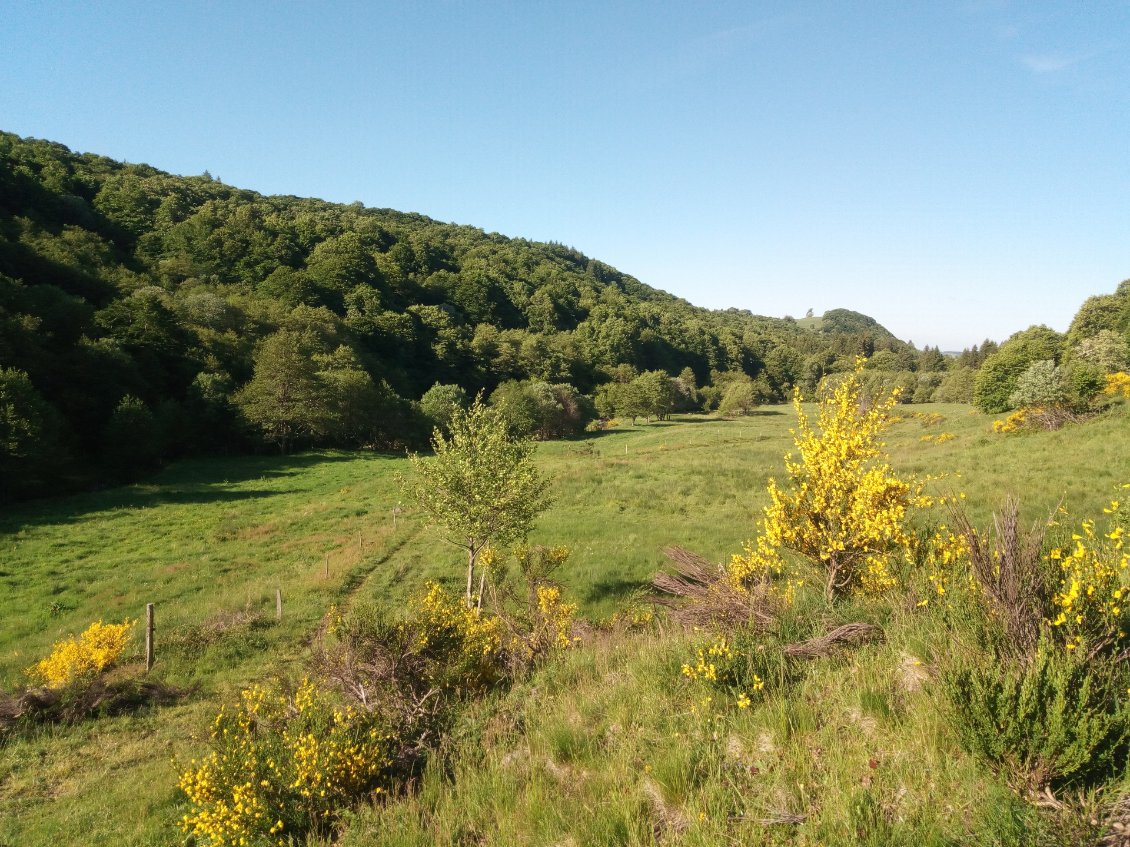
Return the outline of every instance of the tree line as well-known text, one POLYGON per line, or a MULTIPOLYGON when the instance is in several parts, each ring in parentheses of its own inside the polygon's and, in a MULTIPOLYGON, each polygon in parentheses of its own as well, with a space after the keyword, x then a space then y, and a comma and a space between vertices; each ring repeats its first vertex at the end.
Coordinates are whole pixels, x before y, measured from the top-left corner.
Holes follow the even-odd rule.
POLYGON ((563 244, 532 242, 408 213, 241 190, 208 176, 174 176, 154 168, 71 151, 61 144, 0 134, 0 500, 40 495, 137 475, 161 462, 189 455, 329 445, 397 449, 426 445, 431 429, 450 415, 451 398, 482 396, 504 405, 515 429, 546 439, 574 433, 595 415, 647 419, 698 408, 739 414, 758 403, 784 400, 796 384, 809 391, 826 374, 849 370, 859 354, 883 365, 874 372, 907 383, 912 400, 971 398, 971 375, 989 344, 954 359, 901 342, 869 317, 840 308, 815 319, 768 318, 737 309, 699 309, 563 244))

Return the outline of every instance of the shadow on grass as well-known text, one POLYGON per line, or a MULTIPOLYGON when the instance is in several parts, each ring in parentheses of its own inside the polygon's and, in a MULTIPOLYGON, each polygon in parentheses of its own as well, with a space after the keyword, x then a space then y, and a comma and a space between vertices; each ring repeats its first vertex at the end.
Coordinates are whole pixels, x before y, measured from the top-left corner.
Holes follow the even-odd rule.
POLYGON ((586 603, 596 603, 602 601, 620 601, 648 587, 648 581, 634 580, 619 578, 610 578, 593 582, 588 590, 586 597, 586 603))
MULTIPOLYGON (((688 425, 715 424, 729 423, 730 419, 718 418, 699 415, 695 416, 678 417, 671 420, 644 422, 636 424, 624 424, 606 429, 589 431, 561 440, 575 443, 588 441, 610 436, 634 434, 642 434, 652 429, 688 425)), ((765 414, 782 414, 778 412, 766 411, 765 414)))
POLYGON ((170 466, 144 481, 101 490, 71 495, 52 500, 38 500, 9 509, 7 514, 0 515, 0 534, 14 533, 25 527, 74 523, 92 513, 126 509, 144 509, 166 504, 202 504, 260 499, 287 493, 287 488, 232 490, 229 486, 253 480, 277 480, 297 475, 312 467, 323 464, 351 461, 356 457, 350 454, 308 453, 299 455, 247 456, 185 460, 170 466))

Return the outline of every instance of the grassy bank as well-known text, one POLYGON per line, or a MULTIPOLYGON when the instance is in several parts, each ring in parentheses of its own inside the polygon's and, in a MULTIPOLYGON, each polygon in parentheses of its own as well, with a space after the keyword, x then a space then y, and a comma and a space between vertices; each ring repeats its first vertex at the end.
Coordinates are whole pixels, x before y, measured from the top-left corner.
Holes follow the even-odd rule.
MULTIPOLYGON (((142 484, 25 506, 0 517, 0 677, 8 688, 52 643, 98 619, 137 618, 148 601, 158 609, 158 677, 197 690, 183 705, 19 737, 0 746, 0 844, 180 844, 174 759, 187 760, 219 704, 248 682, 280 671, 298 674, 308 641, 330 604, 372 598, 393 608, 430 578, 459 585, 459 554, 431 535, 400 495, 397 474, 409 471, 402 457, 326 452, 183 463, 142 484), (283 621, 274 621, 276 588, 284 593, 283 621)), ((702 705, 678 676, 693 637, 658 631, 601 636, 525 686, 478 707, 461 730, 467 748, 424 776, 418 795, 361 816, 346 843, 555 843, 571 834, 576 843, 648 843, 674 830, 688 843, 786 843, 831 842, 860 825, 886 843, 975 831, 990 808, 1015 817, 1021 834, 1029 807, 976 802, 1008 794, 1000 780, 961 756, 928 694, 904 686, 908 660, 929 664, 931 646, 945 635, 915 626, 894 626, 888 642, 809 669, 794 695, 703 720, 702 705), (759 821, 812 809, 800 830, 759 821), (854 809, 859 821, 827 810, 854 809)), ((537 526, 533 542, 570 545, 573 552, 562 582, 590 619, 606 619, 663 564, 662 547, 677 543, 720 561, 752 534, 769 476, 782 474, 781 456, 791 444, 792 410, 781 406, 734 422, 697 418, 610 430, 581 440, 541 444, 537 460, 552 483, 554 502, 537 526)), ((982 523, 1006 493, 1020 494, 1028 517, 1043 516, 1061 500, 1075 514, 1095 514, 1124 477, 1129 439, 1125 414, 1050 433, 993 436, 989 419, 963 406, 914 406, 890 433, 888 448, 898 471, 948 475, 935 486, 965 493, 974 520, 982 523)))

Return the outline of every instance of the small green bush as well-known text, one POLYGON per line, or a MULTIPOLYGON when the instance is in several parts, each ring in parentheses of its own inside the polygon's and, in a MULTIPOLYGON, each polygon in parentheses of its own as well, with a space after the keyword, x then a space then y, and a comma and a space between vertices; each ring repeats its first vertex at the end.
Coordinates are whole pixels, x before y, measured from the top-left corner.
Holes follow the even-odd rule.
POLYGON ((1078 651, 1064 651, 1044 640, 1029 661, 1000 661, 989 657, 959 658, 942 675, 942 687, 963 747, 1032 788, 1090 787, 1109 777, 1124 764, 1130 738, 1130 714, 1125 705, 1127 673, 1109 661, 1089 659, 1078 651))
POLYGON ((729 696, 739 708, 746 708, 766 693, 787 690, 802 676, 799 662, 785 655, 778 640, 748 627, 741 627, 729 635, 717 635, 699 647, 693 660, 682 665, 682 673, 686 678, 705 682, 713 688, 729 696))

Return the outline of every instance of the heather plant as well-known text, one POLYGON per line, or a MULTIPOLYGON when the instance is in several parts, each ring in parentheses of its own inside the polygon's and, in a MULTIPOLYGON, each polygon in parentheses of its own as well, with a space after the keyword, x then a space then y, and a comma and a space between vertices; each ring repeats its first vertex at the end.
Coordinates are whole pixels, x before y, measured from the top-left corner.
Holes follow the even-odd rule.
POLYGON ((1092 786, 1118 772, 1123 765, 1130 740, 1130 713, 1126 705, 1127 681, 1126 667, 1106 660, 1090 660, 1080 651, 1066 651, 1046 637, 1028 659, 991 656, 975 651, 953 651, 942 674, 942 688, 954 725, 965 749, 1006 772, 1017 786, 1032 789, 1092 786))
POLYGON ((398 738, 378 712, 343 704, 309 680, 304 680, 292 695, 257 685, 243 691, 235 709, 222 708, 211 727, 211 750, 202 760, 193 760, 180 776, 179 785, 192 807, 179 824, 198 843, 219 847, 254 844, 287 845, 309 834, 327 835, 343 810, 384 791, 388 769, 392 765, 398 738))

